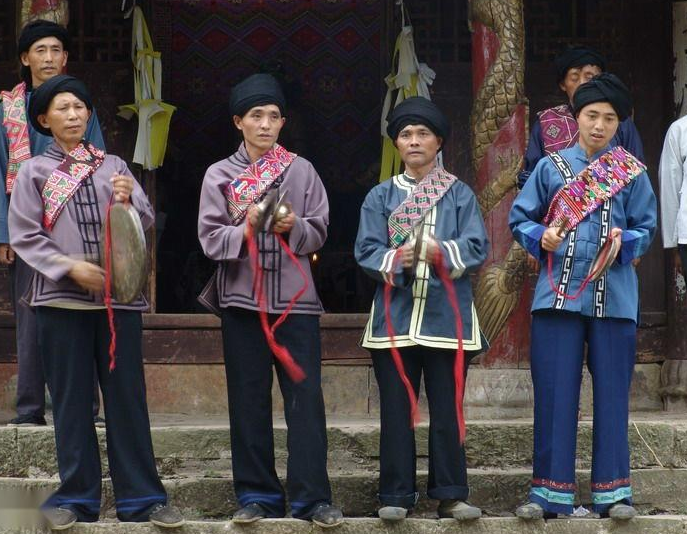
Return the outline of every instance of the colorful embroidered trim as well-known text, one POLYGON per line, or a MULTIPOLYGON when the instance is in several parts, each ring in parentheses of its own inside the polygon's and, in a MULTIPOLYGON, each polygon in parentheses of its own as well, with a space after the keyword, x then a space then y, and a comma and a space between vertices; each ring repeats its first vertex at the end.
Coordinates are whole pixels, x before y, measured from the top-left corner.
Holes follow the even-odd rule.
POLYGON ((609 482, 604 482, 592 483, 591 486, 592 491, 607 491, 616 488, 620 486, 630 486, 631 480, 628 476, 628 478, 619 479, 609 482))
POLYGON ((228 205, 228 210, 232 224, 236 225, 244 218, 249 206, 259 202, 270 188, 296 158, 296 154, 288 151, 276 143, 273 148, 256 161, 250 165, 229 184, 225 188, 224 192, 228 205))
POLYGON ((574 493, 566 493, 558 492, 541 487, 532 487, 531 491, 531 495, 535 495, 547 501, 548 502, 566 505, 574 505, 574 493))
POLYGON ((604 203, 628 185, 638 176, 646 170, 646 166, 622 147, 618 146, 607 152, 591 163, 576 176, 574 180, 564 185, 555 195, 543 220, 543 224, 547 226, 558 227, 564 226, 565 230, 569 231, 577 226, 580 222, 604 203))
POLYGON ((63 160, 48 178, 43 187, 41 194, 44 208, 43 225, 45 229, 51 230, 65 206, 83 181, 93 174, 105 159, 105 152, 86 142, 82 142, 65 156, 63 160))
POLYGON ((415 186, 412 191, 390 215, 388 221, 388 228, 389 240, 391 248, 397 248, 403 244, 411 233, 414 226, 424 217, 427 212, 433 208, 457 180, 457 177, 438 167, 436 167, 415 186))
POLYGON ((538 114, 541 130, 542 141, 544 150, 547 155, 573 146, 577 141, 579 137, 579 131, 577 123, 568 105, 560 105, 543 111, 538 114))
POLYGON ((576 484, 572 483, 558 482, 548 479, 532 478, 532 486, 545 486, 545 487, 557 490, 570 491, 574 492, 576 489, 576 484))
POLYGON ((26 117, 26 84, 23 82, 14 87, 12 91, 1 91, 3 106, 3 124, 7 133, 9 155, 6 176, 6 194, 11 194, 21 163, 31 157, 29 129, 26 117))
POLYGON ((626 499, 632 499, 632 491, 630 487, 621 487, 609 492, 598 492, 592 491, 592 500, 593 504, 611 504, 626 499))

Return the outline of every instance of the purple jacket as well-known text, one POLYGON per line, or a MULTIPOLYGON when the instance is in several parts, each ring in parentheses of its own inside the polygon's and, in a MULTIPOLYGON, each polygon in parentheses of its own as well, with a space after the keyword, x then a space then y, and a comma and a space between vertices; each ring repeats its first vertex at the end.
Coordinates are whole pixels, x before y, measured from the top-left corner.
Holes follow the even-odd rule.
MULTIPOLYGON (((10 243, 19 256, 37 272, 33 282, 29 303, 33 306, 47 305, 60 307, 103 308, 103 295, 90 293, 82 289, 67 275, 76 260, 85 260, 100 264, 100 232, 112 191, 111 178, 114 173, 132 176, 125 162, 116 156, 107 154, 102 164, 92 176, 82 182, 63 210, 50 232, 42 226, 43 206, 41 195, 43 186, 52 172, 66 156, 60 146, 53 142, 44 154, 30 159, 23 163, 15 183, 9 211, 10 243)), ((138 211, 144 230, 154 223, 154 211, 139 184, 134 180, 134 188, 131 198, 131 206, 138 211)), ((113 307, 121 309, 145 310, 149 306, 143 296, 128 305, 113 302, 113 307)))
MULTIPOLYGON (((217 277, 217 291, 220 308, 232 306, 253 310, 259 310, 253 283, 253 271, 244 238, 245 218, 237 226, 231 225, 223 189, 251 164, 243 143, 237 152, 229 157, 210 166, 205 174, 200 199, 198 227, 198 236, 204 252, 208 258, 219 262, 217 277)), ((296 221, 286 239, 307 276, 308 288, 293 307, 293 313, 310 314, 321 314, 323 309, 314 285, 307 255, 321 248, 326 240, 329 208, 325 189, 317 173, 310 162, 298 156, 283 174, 283 181, 280 186, 280 193, 292 206, 296 221)), ((258 240, 261 262, 264 269, 264 284, 268 313, 280 313, 284 311, 290 300, 303 285, 303 280, 297 268, 280 246, 274 234, 262 232, 258 240)))

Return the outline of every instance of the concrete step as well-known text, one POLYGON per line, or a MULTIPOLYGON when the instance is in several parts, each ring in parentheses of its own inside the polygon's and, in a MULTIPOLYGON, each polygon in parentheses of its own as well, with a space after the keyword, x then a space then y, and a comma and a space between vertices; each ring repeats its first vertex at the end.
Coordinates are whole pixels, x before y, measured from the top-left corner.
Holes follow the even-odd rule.
MULTIPOLYGON (((200 476, 180 478, 163 479, 172 503, 182 509, 189 518, 226 518, 237 508, 231 478, 228 473, 224 476, 204 477, 200 476)), ((471 489, 470 501, 483 509, 490 515, 511 514, 519 504, 526 500, 531 476, 529 469, 494 470, 480 470, 470 469, 469 482, 471 489)), ((640 511, 652 514, 665 512, 687 514, 687 469, 661 469, 633 470, 632 477, 635 504, 640 511)), ((377 495, 378 474, 359 471, 348 474, 334 474, 330 476, 334 501, 343 508, 347 515, 355 517, 374 516, 378 506, 377 495)), ((43 479, 0 478, 0 494, 19 496, 27 507, 39 505, 58 485, 57 478, 43 479)), ((588 507, 591 500, 589 493, 589 471, 578 471, 578 502, 588 507)), ((113 505, 114 499, 109 479, 105 480, 103 498, 103 514, 107 517, 114 517, 113 505)), ((416 509, 418 515, 434 518, 437 503, 422 496, 416 509)), ((418 472, 418 489, 422 491, 426 486, 427 477, 426 472, 418 472)))
MULTIPOLYGON (((161 474, 168 476, 201 473, 211 475, 215 472, 229 470, 231 466, 230 436, 228 426, 218 425, 216 420, 208 420, 201 426, 176 425, 162 420, 163 426, 153 426, 152 431, 155 452, 161 474)), ((532 445, 532 422, 527 420, 508 421, 468 421, 466 448, 468 466, 472 468, 523 468, 531 465, 532 445)), ((687 468, 687 420, 671 419, 656 415, 649 419, 639 419, 630 423, 631 467, 637 469, 661 466, 668 468, 687 468)), ((0 427, 0 476, 19 477, 49 477, 57 474, 53 427, 25 428, 0 427)), ((370 470, 378 469, 379 424, 376 420, 338 420, 331 420, 328 430, 330 471, 346 473, 364 468, 370 470)), ((592 434, 591 420, 582 420, 579 425, 578 442, 578 469, 590 469, 592 434)), ((286 459, 286 430, 283 422, 275 422, 275 451, 278 467, 284 468, 286 459)), ((419 467, 426 466, 428 428, 426 423, 420 425, 416 430, 419 467)), ((103 466, 106 473, 105 431, 98 430, 102 450, 103 466)))
MULTIPOLYGON (((148 363, 145 367, 148 407, 152 413, 186 413, 201 417, 210 414, 227 416, 227 398, 224 365, 199 363, 179 365, 164 363, 148 363)), ((471 364, 466 383, 465 400, 466 415, 470 419, 502 419, 531 417, 534 397, 530 369, 486 368, 471 364)), ((364 360, 354 360, 351 365, 336 365, 329 362, 322 365, 322 387, 327 415, 367 417, 379 415, 379 393, 371 364, 364 360)), ((660 392, 660 377, 661 365, 657 363, 643 363, 635 366, 630 398, 630 410, 634 412, 661 411, 664 407, 660 392)), ((16 364, 0 362, 0 409, 12 413, 16 396, 16 364)), ((590 374, 584 368, 579 407, 584 415, 592 414, 592 391, 590 374)), ((274 414, 283 413, 283 401, 275 378, 272 393, 274 414)), ((428 410, 423 386, 419 406, 423 414, 428 410)), ((170 354, 171 359, 181 349, 177 347, 170 354)))
MULTIPOLYGON (((667 515, 650 517, 646 516, 638 517, 627 523, 621 524, 609 519, 587 519, 577 518, 537 521, 526 523, 514 518, 485 518, 472 522, 462 524, 450 519, 437 520, 425 519, 408 519, 401 525, 390 525, 378 519, 347 519, 343 525, 330 531, 337 534, 538 534, 682 534, 687 528, 687 517, 667 515)), ((308 522, 291 519, 261 520, 247 528, 227 522, 209 521, 198 522, 188 521, 181 532, 188 534, 210 534, 245 533, 249 531, 253 534, 322 534, 322 529, 308 522)), ((135 524, 131 523, 101 522, 92 524, 78 523, 68 531, 72 534, 158 534, 163 530, 146 523, 135 524)), ((16 534, 16 530, 4 529, 0 523, 0 534, 16 534)), ((21 531, 26 534, 45 532, 37 529, 28 530, 21 531)))

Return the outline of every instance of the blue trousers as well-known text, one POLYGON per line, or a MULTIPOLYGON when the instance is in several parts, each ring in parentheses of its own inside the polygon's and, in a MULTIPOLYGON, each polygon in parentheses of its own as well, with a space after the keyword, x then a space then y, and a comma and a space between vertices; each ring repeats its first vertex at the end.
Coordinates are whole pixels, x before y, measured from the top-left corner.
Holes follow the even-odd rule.
POLYGON ((141 348, 141 312, 115 310, 115 320, 117 339, 116 368, 110 373, 108 352, 110 337, 105 310, 73 310, 40 306, 36 308, 38 339, 47 384, 52 397, 58 467, 60 476, 60 487, 43 505, 49 507, 59 506, 71 509, 82 522, 98 521, 101 499, 101 470, 100 453, 92 414, 94 369, 98 372, 107 420, 106 432, 108 463, 116 501, 117 517, 122 521, 147 521, 152 506, 167 501, 166 493, 157 474, 151 438, 141 348))
POLYGON ((222 309, 222 329, 225 365, 227 381, 233 473, 235 492, 241 507, 257 501, 266 509, 268 517, 283 517, 286 511, 284 490, 276 473, 275 465, 271 390, 275 368, 284 403, 284 409, 287 428, 287 489, 292 517, 302 519, 309 519, 318 503, 331 503, 331 491, 327 471, 327 439, 325 413, 321 382, 321 364, 319 316, 292 313, 275 332, 276 340, 287 347, 294 359, 307 375, 301 383, 294 383, 275 359, 265 339, 257 312, 234 307, 222 309))
POLYGON ((632 503, 628 435, 628 416, 629 394, 635 359, 636 325, 634 321, 624 319, 587 317, 577 313, 557 311, 534 312, 532 319, 531 370, 534 388, 534 437, 533 476, 530 500, 541 505, 547 513, 572 514, 575 491, 575 460, 579 401, 585 343, 587 347, 587 366, 592 377, 593 393, 593 442, 591 484, 594 512, 605 513, 615 502, 632 503))

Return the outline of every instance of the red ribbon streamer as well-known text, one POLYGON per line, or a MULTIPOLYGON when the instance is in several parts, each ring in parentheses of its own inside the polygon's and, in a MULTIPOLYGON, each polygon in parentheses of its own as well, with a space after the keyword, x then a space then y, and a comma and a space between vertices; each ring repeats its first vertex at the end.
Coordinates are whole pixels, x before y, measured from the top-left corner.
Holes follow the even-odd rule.
POLYGON ((459 432, 459 443, 464 444, 466 433, 463 405, 463 401, 465 386, 465 368, 463 338, 463 325, 456 291, 444 262, 443 256, 439 248, 437 248, 433 262, 434 267, 437 274, 445 287, 450 304, 454 312, 456 323, 456 336, 458 342, 454 366, 455 398, 455 402, 459 432))
MULTIPOLYGON (((558 289, 554 283, 552 270, 553 256, 553 252, 548 252, 547 261, 547 271, 548 279, 551 289, 557 294, 571 300, 577 300, 589 283, 600 271, 602 267, 601 266, 605 264, 611 249, 609 245, 597 262, 597 264, 582 282, 578 290, 574 295, 570 295, 558 289)), ((614 238, 609 238, 609 243, 614 238)))
MULTIPOLYGON (((391 345, 390 351, 395 366, 408 395, 410 406, 410 425, 413 429, 420 420, 418 409, 418 400, 414 390, 405 371, 401 355, 395 343, 395 331, 393 325, 390 311, 391 305, 391 294, 393 287, 391 283, 387 282, 384 289, 384 296, 385 320, 387 328, 387 334, 390 339, 391 345)), ((401 254, 401 250, 397 249, 394 254, 392 261, 391 272, 395 272, 401 254)))
POLYGON ((110 219, 110 213, 114 197, 114 192, 110 198, 106 211, 105 218, 105 245, 104 249, 105 261, 104 303, 106 308, 110 335, 109 354, 109 372, 114 371, 116 364, 116 331, 114 321, 114 310, 112 304, 112 268, 111 264, 112 246, 110 219))
MULTIPOLYGON (((457 295, 440 250, 438 248, 432 263, 438 277, 444 286, 456 320, 456 328, 457 346, 454 366, 455 402, 460 445, 464 443, 466 434, 463 405, 463 399, 465 387, 465 370, 462 317, 460 311, 457 295)), ((400 353, 395 343, 395 333, 390 312, 391 304, 391 294, 393 287, 391 283, 387 282, 384 289, 384 298, 385 318, 387 329, 387 333, 391 343, 391 353, 395 366, 409 397, 410 409, 410 420, 411 428, 414 428, 419 421, 418 403, 416 394, 406 374, 400 353)), ((392 272, 395 272, 395 268, 400 258, 400 249, 397 249, 392 260, 392 272)))
MULTIPOLYGON (((291 300, 285 311, 277 320, 274 325, 270 328, 267 312, 266 296, 263 290, 263 270, 260 264, 258 247, 255 240, 252 226, 247 221, 247 234, 246 241, 254 273, 254 285, 258 298, 258 310, 261 326, 266 338, 268 345, 277 359, 281 364, 290 378, 295 382, 301 382, 306 376, 303 370, 294 360, 288 349, 277 342, 274 332, 277 326, 283 322, 297 300, 307 289, 307 277, 306 284, 291 300)), ((290 258, 298 260, 282 238, 278 236, 290 258)), ((300 272, 303 268, 298 264, 300 272)), ((306 273, 302 272, 303 277, 306 273)))

